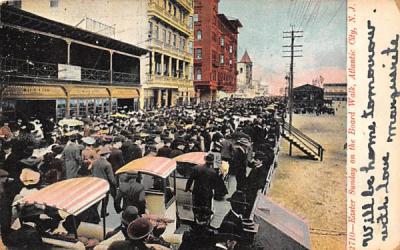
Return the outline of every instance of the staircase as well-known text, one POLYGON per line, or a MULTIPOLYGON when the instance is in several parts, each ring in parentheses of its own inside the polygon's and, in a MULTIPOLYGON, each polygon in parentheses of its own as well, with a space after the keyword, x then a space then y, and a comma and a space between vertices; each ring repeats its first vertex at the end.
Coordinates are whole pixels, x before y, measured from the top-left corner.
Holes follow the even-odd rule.
POLYGON ((283 138, 285 138, 290 144, 290 149, 289 153, 291 156, 291 149, 292 145, 300 150, 309 158, 313 160, 318 160, 323 161, 323 156, 324 148, 319 144, 315 141, 293 126, 281 119, 282 129, 281 134, 283 138))

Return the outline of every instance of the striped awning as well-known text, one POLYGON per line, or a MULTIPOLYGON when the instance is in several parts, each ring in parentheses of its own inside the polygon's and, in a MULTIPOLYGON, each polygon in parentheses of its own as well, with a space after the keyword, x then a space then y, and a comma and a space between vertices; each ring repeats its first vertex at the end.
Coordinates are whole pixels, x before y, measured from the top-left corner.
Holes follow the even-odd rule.
POLYGON ((175 160, 163 157, 156 157, 148 156, 150 157, 145 157, 134 160, 130 162, 118 170, 117 170, 116 174, 129 173, 144 173, 157 176, 164 178, 168 177, 176 168, 176 162, 175 160))
POLYGON ((173 159, 177 162, 190 163, 198 165, 203 165, 205 164, 205 160, 204 157, 208 154, 204 152, 191 152, 189 153, 183 154, 176 157, 173 159))
POLYGON ((52 184, 17 201, 16 204, 38 204, 56 208, 72 215, 77 215, 104 198, 109 190, 109 183, 103 179, 95 177, 83 177, 81 178, 75 178, 62 181, 52 184))

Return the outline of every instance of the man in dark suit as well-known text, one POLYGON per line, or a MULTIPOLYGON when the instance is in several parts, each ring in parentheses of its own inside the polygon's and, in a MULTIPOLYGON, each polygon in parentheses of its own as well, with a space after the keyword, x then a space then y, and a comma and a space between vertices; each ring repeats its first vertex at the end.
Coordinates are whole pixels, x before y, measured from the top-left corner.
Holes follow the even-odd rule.
POLYGON ((194 185, 192 193, 193 207, 201 207, 205 206, 211 209, 211 204, 213 196, 213 191, 215 191, 217 185, 218 177, 217 173, 213 168, 214 158, 214 154, 208 154, 205 158, 206 163, 205 166, 195 166, 192 173, 189 178, 187 182, 185 192, 189 191, 194 180, 194 185))
POLYGON ((117 141, 113 141, 111 149, 110 155, 108 158, 108 160, 110 163, 114 172, 115 172, 125 164, 125 163, 122 151, 120 148, 121 142, 117 141))
POLYGON ((221 225, 226 223, 230 223, 235 226, 233 226, 233 233, 236 235, 243 236, 244 232, 243 221, 243 215, 245 212, 245 210, 248 205, 245 195, 242 191, 238 190, 239 191, 235 191, 231 197, 226 200, 229 201, 231 205, 231 209, 225 216, 223 220, 221 225))

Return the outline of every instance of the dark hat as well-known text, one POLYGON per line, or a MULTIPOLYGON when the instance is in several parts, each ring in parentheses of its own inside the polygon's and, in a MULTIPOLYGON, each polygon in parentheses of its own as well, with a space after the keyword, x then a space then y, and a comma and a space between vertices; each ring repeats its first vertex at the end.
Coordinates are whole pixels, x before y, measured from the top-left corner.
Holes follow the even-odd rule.
POLYGON ((123 212, 121 218, 121 222, 126 226, 128 226, 131 222, 135 220, 139 217, 138 212, 138 211, 137 207, 133 206, 127 206, 123 212))
POLYGON ((32 156, 29 157, 21 160, 20 161, 23 165, 27 167, 31 167, 31 168, 36 166, 42 161, 39 158, 32 156))
POLYGON ((201 207, 194 207, 193 209, 193 213, 195 217, 198 221, 206 221, 211 218, 212 214, 213 216, 213 212, 209 207, 203 206, 201 207))
POLYGON ((152 231, 153 230, 153 226, 147 218, 138 218, 130 223, 127 230, 128 237, 133 240, 139 240, 144 238, 149 235, 152 231))
POLYGON ((204 158, 207 164, 208 163, 213 163, 214 161, 214 155, 212 154, 207 154, 204 158))
POLYGON ((238 190, 234 192, 231 197, 226 200, 232 203, 239 203, 245 205, 250 205, 246 202, 246 198, 245 195, 242 191, 238 190))
POLYGON ((8 177, 9 175, 10 174, 6 171, 0 168, 0 178, 4 177, 8 177))

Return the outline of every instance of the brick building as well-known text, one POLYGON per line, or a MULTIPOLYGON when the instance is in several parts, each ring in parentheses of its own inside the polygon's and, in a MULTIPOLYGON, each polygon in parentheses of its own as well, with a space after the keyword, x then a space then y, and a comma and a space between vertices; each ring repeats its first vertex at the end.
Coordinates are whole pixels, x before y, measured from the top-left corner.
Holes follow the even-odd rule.
POLYGON ((237 63, 237 51, 238 29, 243 26, 238 19, 231 19, 223 14, 218 14, 218 0, 195 0, 195 6, 194 25, 195 29, 194 36, 194 83, 196 91, 200 96, 200 100, 215 100, 217 91, 223 91, 227 93, 234 93, 236 89, 237 63))

